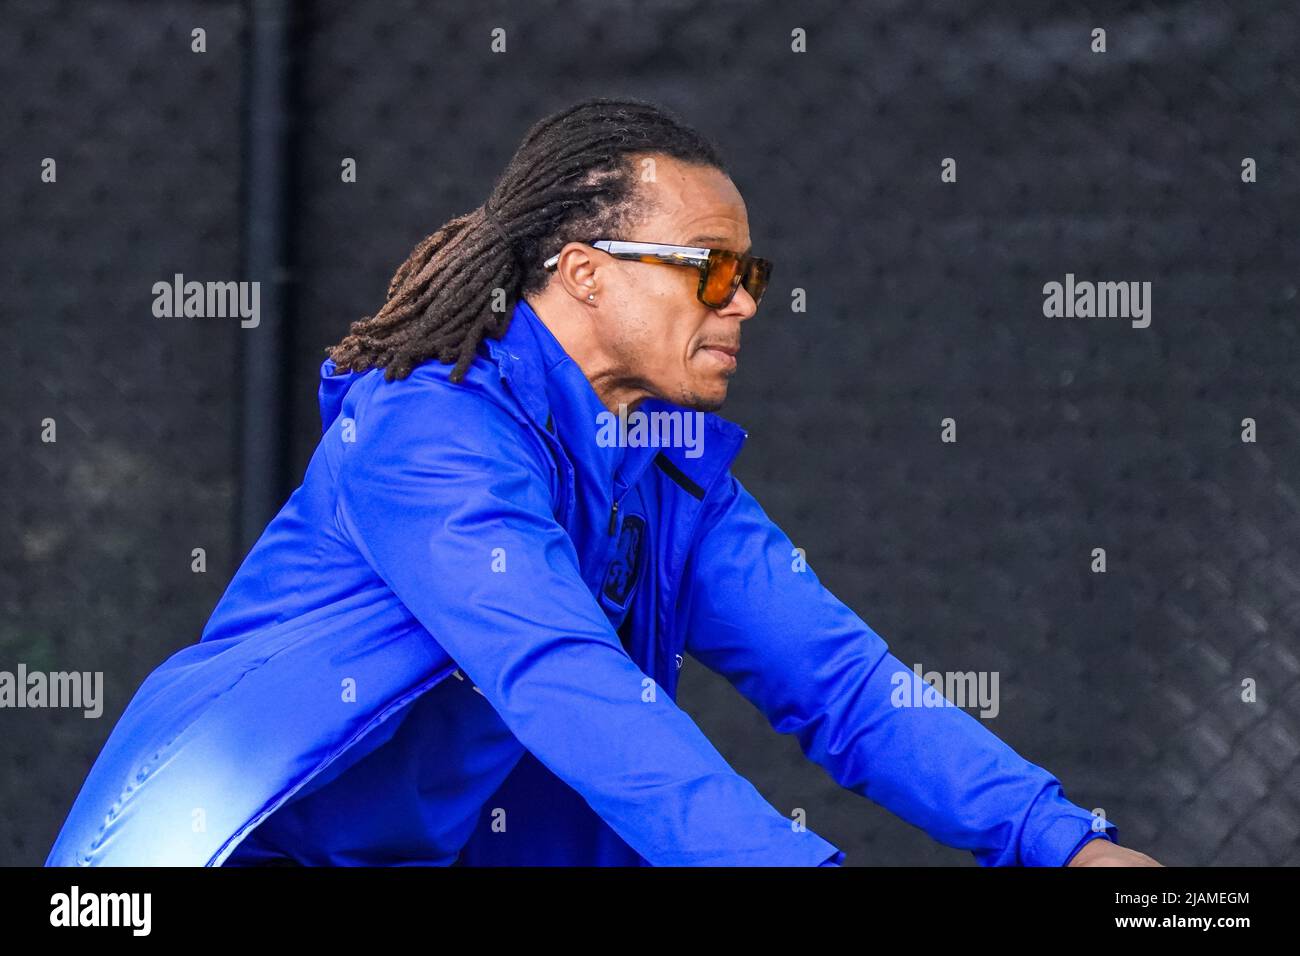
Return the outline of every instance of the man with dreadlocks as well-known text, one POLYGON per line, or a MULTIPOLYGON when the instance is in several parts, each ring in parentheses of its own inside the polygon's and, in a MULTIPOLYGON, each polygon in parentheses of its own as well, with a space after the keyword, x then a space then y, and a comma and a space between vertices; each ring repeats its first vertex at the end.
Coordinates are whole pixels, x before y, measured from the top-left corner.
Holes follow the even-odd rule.
POLYGON ((46 862, 50 865, 463 864, 840 865, 844 852, 775 808, 730 767, 673 699, 685 653, 721 673, 840 783, 987 865, 1155 864, 1116 844, 1116 825, 1067 801, 1058 782, 954 706, 896 706, 901 688, 912 702, 943 703, 858 616, 794 561, 792 544, 729 470, 746 433, 716 415, 736 368, 742 326, 756 311, 771 266, 752 253, 745 206, 713 145, 654 105, 602 98, 579 103, 534 125, 483 207, 451 221, 418 244, 391 280, 386 304, 333 347, 321 370, 322 437, 301 484, 247 556, 197 642, 172 656, 144 681, 101 752, 46 862), (692 457, 671 442, 598 442, 596 421, 629 410, 702 415, 702 454, 692 457))

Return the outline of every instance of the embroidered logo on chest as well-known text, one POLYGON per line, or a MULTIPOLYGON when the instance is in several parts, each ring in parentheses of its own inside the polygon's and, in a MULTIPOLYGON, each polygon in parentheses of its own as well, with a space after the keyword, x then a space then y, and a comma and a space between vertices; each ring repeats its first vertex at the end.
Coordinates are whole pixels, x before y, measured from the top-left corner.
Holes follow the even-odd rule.
POLYGON ((646 521, 641 515, 629 514, 624 519, 613 559, 606 573, 601 592, 607 601, 621 609, 625 607, 641 575, 645 558, 646 544, 646 521))

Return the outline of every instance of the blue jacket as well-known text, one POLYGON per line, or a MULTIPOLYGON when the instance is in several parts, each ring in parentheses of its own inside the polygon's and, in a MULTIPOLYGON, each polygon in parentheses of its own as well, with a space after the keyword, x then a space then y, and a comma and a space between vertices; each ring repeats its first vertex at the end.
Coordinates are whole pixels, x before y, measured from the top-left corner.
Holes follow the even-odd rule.
MULTIPOLYGON (((242 865, 286 855, 307 864, 836 865, 845 854, 806 826, 794 808, 776 809, 731 768, 674 699, 686 653, 726 677, 835 780, 986 865, 1060 866, 1089 838, 1119 834, 1094 832, 1092 815, 1066 800, 1056 777, 1022 758, 959 707, 895 707, 898 681, 911 682, 912 700, 935 695, 864 622, 794 559, 794 546, 729 470, 747 433, 713 414, 703 415, 702 446, 659 447, 598 441, 600 403, 589 383, 525 300, 518 301, 506 336, 486 341, 462 383, 449 382, 450 366, 426 361, 405 380, 385 382, 382 370, 339 375, 324 361, 319 392, 323 433, 302 482, 248 554, 196 643, 174 654, 144 680, 101 750, 46 861, 47 865, 242 865)), ((641 411, 685 412, 649 399, 641 411)))

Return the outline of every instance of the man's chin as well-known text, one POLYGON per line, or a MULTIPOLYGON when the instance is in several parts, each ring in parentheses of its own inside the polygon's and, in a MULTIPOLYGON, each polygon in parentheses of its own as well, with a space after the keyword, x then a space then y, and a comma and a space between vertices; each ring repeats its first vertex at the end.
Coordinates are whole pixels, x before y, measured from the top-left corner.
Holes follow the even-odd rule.
POLYGON ((727 392, 725 386, 720 392, 702 393, 688 392, 680 403, 684 407, 695 411, 708 412, 716 412, 724 406, 726 400, 727 392))

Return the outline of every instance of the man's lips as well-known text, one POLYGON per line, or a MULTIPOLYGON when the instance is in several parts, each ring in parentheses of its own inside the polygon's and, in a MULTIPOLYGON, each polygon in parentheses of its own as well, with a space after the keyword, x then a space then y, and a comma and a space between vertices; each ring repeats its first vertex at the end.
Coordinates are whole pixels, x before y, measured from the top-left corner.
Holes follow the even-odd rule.
POLYGON ((739 345, 734 345, 722 343, 712 343, 700 346, 700 350, 708 354, 721 365, 728 368, 735 368, 737 364, 737 355, 739 351, 739 345))

